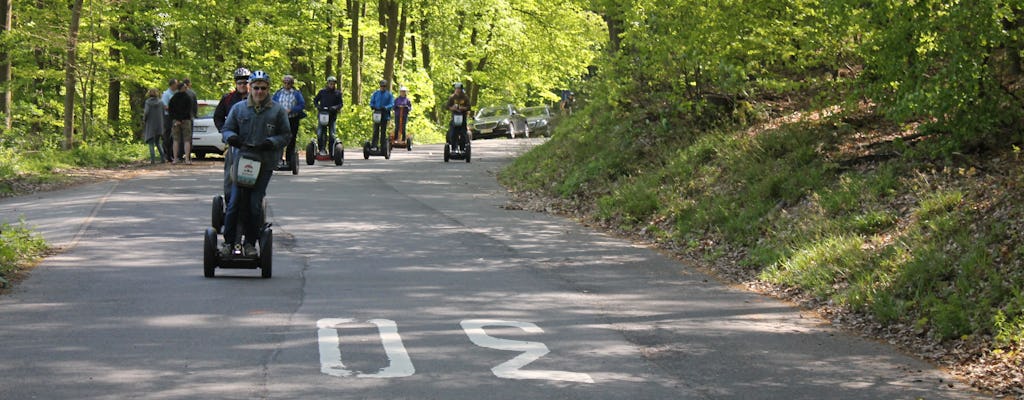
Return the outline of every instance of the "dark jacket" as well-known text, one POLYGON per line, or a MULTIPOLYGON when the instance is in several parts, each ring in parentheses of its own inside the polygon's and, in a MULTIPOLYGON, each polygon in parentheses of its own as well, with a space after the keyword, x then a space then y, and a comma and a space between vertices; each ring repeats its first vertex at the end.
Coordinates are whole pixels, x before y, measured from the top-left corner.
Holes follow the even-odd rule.
POLYGON ((232 107, 237 103, 247 99, 247 94, 244 94, 237 91, 232 91, 222 96, 215 110, 213 120, 218 131, 222 131, 227 116, 232 107))
POLYGON ((193 111, 197 106, 195 100, 186 92, 179 91, 172 96, 168 104, 168 115, 174 120, 191 120, 193 117, 193 111))
POLYGON ((336 114, 342 106, 342 94, 340 90, 327 88, 320 90, 314 98, 314 106, 318 111, 323 107, 327 107, 332 114, 336 114))

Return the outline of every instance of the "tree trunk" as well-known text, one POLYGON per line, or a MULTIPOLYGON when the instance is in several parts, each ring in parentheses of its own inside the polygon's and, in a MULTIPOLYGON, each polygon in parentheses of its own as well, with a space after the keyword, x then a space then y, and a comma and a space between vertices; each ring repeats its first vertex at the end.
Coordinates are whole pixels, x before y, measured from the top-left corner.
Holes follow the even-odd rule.
POLYGON ((389 85, 393 85, 394 81, 395 63, 397 46, 398 28, 398 20, 399 8, 396 2, 389 0, 381 0, 381 4, 387 8, 381 12, 386 14, 386 46, 384 69, 383 73, 384 79, 388 81, 389 85))
POLYGON ((75 86, 76 82, 75 73, 77 66, 77 51, 78 35, 83 4, 83 0, 74 0, 71 20, 69 28, 67 44, 67 52, 65 62, 65 90, 64 113, 64 134, 65 140, 63 145, 65 150, 71 149, 73 145, 74 121, 74 102, 76 95, 75 86))
POLYGON ((351 35, 349 39, 349 60, 351 72, 351 96, 353 105, 361 103, 361 84, 360 49, 361 45, 360 36, 360 11, 361 5, 359 0, 348 0, 349 10, 349 17, 352 24, 351 31, 351 35))
MULTIPOLYGON (((108 84, 107 115, 107 120, 116 127, 120 121, 120 100, 122 83, 118 77, 118 71, 114 70, 110 72, 108 84)), ((109 49, 109 61, 116 65, 121 63, 121 53, 116 46, 109 49)), ((111 33, 113 38, 119 42, 124 41, 124 36, 118 29, 114 28, 111 33)))
MULTIPOLYGON (((7 133, 12 127, 12 112, 11 107, 13 98, 11 88, 12 72, 12 63, 10 53, 6 50, 0 53, 0 88, 2 88, 2 93, 0 93, 0 109, 3 113, 5 118, 4 126, 7 133)), ((12 28, 12 6, 13 0, 0 0, 0 26, 0 34, 4 37, 9 36, 12 28)))
POLYGON ((402 67, 404 62, 405 44, 405 40, 407 28, 407 15, 408 11, 405 4, 403 2, 400 6, 400 18, 397 42, 398 47, 397 48, 396 62, 400 69, 402 67))
MULTIPOLYGON (((333 58, 332 45, 333 43, 329 38, 326 44, 325 55, 326 53, 324 68, 324 77, 332 75, 333 67, 333 58)), ((326 28, 327 38, 332 37, 333 31, 333 18, 332 14, 329 10, 326 18, 327 30, 326 28)), ((333 9, 334 0, 327 0, 328 10, 333 9)))
POLYGON ((427 31, 427 21, 421 21, 421 44, 422 64, 425 69, 429 72, 431 69, 431 56, 429 44, 429 39, 427 31))

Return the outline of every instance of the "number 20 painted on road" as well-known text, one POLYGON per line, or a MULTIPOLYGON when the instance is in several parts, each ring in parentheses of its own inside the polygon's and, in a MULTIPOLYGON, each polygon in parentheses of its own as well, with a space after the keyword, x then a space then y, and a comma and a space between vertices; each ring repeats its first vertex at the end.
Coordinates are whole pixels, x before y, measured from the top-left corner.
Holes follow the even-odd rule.
MULTIPOLYGON (((460 324, 469 339, 477 346, 499 350, 516 351, 523 353, 514 358, 498 365, 491 369, 495 376, 508 379, 534 379, 594 383, 593 379, 587 374, 562 371, 542 370, 522 370, 523 367, 539 359, 551 351, 543 343, 495 338, 485 332, 484 327, 509 327, 518 328, 530 333, 543 333, 543 330, 533 323, 513 321, 481 319, 463 320, 460 324)), ((411 376, 416 372, 398 332, 395 321, 384 319, 374 319, 367 321, 377 327, 386 355, 389 360, 389 365, 372 374, 356 373, 347 369, 342 361, 338 326, 357 322, 352 318, 326 318, 317 321, 321 372, 328 375, 340 377, 375 378, 395 378, 411 376)))

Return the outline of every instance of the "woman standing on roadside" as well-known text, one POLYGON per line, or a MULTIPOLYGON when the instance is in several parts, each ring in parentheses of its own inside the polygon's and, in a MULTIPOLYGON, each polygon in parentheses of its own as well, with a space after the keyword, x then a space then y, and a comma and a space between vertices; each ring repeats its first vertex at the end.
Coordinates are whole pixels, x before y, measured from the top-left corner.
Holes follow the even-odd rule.
POLYGON ((148 145, 151 158, 151 164, 156 164, 157 162, 155 149, 159 151, 159 159, 161 163, 166 159, 161 142, 164 121, 163 118, 164 107, 160 97, 160 92, 152 88, 147 91, 147 98, 144 104, 143 119, 143 136, 145 141, 148 145))

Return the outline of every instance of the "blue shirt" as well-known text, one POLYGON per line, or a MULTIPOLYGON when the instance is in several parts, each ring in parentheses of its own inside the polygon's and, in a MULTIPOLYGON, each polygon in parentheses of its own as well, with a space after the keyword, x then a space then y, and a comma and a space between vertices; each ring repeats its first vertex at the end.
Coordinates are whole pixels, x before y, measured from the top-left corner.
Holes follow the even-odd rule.
POLYGON ((382 90, 376 90, 372 95, 370 101, 370 107, 373 109, 384 109, 390 112, 390 111, 394 106, 394 98, 391 92, 382 90))

